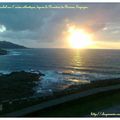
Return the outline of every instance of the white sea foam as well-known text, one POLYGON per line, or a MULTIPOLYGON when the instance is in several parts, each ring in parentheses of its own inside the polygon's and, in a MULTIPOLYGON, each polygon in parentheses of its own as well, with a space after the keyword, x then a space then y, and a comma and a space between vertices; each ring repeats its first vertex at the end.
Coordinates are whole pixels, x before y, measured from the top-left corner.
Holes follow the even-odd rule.
POLYGON ((20 53, 22 52, 13 51, 12 50, 11 55, 17 56, 22 54, 20 53))
POLYGON ((13 50, 7 50, 9 51, 7 55, 8 56, 18 56, 22 54, 22 52, 18 51, 11 49, 13 50))
POLYGON ((72 76, 67 74, 68 75, 62 74, 61 73, 63 72, 59 71, 48 70, 46 71, 41 71, 46 75, 41 78, 43 79, 39 81, 37 87, 35 89, 37 93, 42 94, 40 93, 46 94, 50 94, 54 91, 58 90, 62 90, 70 86, 71 85, 82 84, 86 84, 91 82, 88 80, 83 79, 77 76, 73 78, 72 76))
POLYGON ((4 70, 0 70, 0 75, 7 74, 11 73, 11 71, 4 70))

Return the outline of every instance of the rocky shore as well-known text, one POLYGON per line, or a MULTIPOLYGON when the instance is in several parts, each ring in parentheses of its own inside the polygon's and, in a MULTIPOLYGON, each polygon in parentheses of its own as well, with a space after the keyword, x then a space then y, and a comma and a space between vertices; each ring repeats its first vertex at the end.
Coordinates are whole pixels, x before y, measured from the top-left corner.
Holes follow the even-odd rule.
POLYGON ((68 88, 64 89, 65 90, 53 92, 53 94, 49 96, 40 97, 40 96, 31 97, 34 96, 34 92, 33 87, 35 87, 36 83, 43 78, 41 77, 45 75, 39 71, 40 72, 37 72, 32 70, 29 72, 23 71, 13 72, 9 74, 1 74, 0 77, 0 83, 1 81, 0 88, 0 95, 1 95, 0 99, 0 103, 2 110, 0 114, 0 116, 6 113, 13 112, 11 111, 16 111, 21 109, 24 108, 41 103, 47 101, 58 98, 60 98, 67 95, 79 93, 83 91, 89 90, 95 88, 103 87, 107 86, 118 85, 120 84, 120 78, 105 80, 91 81, 90 83, 86 84, 76 85, 72 85, 68 88))
POLYGON ((44 74, 40 73, 42 72, 36 73, 22 71, 18 71, 20 72, 13 72, 9 74, 1 74, 0 79, 0 95, 3 97, 0 97, 0 101, 8 99, 13 99, 17 98, 26 97, 32 95, 34 91, 33 90, 32 88, 35 86, 36 81, 40 80, 43 75, 44 77, 44 74))
POLYGON ((2 75, 0 78, 3 83, 4 80, 4 84, 0 85, 0 91, 2 91, 2 93, 4 89, 4 93, 5 94, 0 93, 5 98, 9 101, 3 100, 1 100, 2 107, 5 109, 0 113, 3 114, 14 111, 24 108, 41 103, 49 100, 59 98, 67 95, 79 93, 83 91, 89 90, 95 88, 110 86, 115 85, 119 85, 120 83, 120 78, 105 80, 91 81, 93 82, 83 85, 70 86, 69 88, 68 88, 58 92, 54 92, 51 96, 39 97, 40 96, 33 98, 35 97, 28 97, 33 94, 33 90, 31 88, 35 85, 35 81, 37 81, 45 74, 39 73, 40 74, 28 72, 22 71, 19 72, 13 72, 10 74, 6 75, 2 75), (8 83, 6 87, 5 85, 7 79, 7 82, 9 79, 9 85, 8 83), (15 89, 14 85, 17 86, 15 89), (14 95, 15 97, 14 99, 13 97, 14 95), (18 99, 16 99, 17 96, 18 99), (23 98, 20 97, 22 96, 23 98), (17 82, 14 82, 15 81, 17 82), (11 98, 13 99, 10 99, 11 98))

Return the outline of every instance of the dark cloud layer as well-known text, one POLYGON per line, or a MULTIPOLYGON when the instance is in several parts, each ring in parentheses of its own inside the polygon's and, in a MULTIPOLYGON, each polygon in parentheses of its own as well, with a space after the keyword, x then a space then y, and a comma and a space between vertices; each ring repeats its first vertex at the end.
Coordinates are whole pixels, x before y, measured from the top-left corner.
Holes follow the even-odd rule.
MULTIPOLYGON (((59 46, 60 42, 62 45, 62 32, 66 30, 66 24, 69 23, 73 23, 79 26, 81 26, 85 27, 91 31, 96 34, 104 34, 103 38, 102 39, 106 38, 112 41, 116 39, 117 41, 120 37, 119 34, 114 34, 120 32, 120 28, 116 28, 120 23, 120 14, 119 16, 120 8, 120 4, 110 3, 106 3, 102 4, 98 3, 82 4, 79 3, 80 6, 87 6, 88 8, 87 10, 73 9, 40 9, 42 10, 34 9, 0 9, 0 40, 6 40, 19 43, 22 44, 26 43, 28 45, 26 46, 35 47, 42 47, 42 43, 43 44, 47 46, 48 48, 51 43, 51 46, 55 44, 59 46), (111 33, 110 37, 106 37, 111 33), (41 44, 37 44, 37 43, 41 43, 41 44)), ((9 4, 6 5, 27 5, 29 4, 16 3, 13 3, 9 4)), ((44 3, 39 4, 35 3, 33 4, 32 3, 28 5, 35 5, 43 6, 46 4, 44 3)), ((7 3, 3 3, 4 6, 7 3)), ((52 4, 55 5, 57 4, 52 4)))

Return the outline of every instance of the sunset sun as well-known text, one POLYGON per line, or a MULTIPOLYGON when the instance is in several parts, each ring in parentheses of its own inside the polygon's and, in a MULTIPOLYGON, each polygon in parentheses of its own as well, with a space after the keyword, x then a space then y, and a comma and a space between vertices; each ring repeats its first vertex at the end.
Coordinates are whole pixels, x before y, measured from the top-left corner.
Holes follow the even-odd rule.
POLYGON ((68 33, 69 31, 69 35, 68 39, 71 47, 74 48, 85 48, 89 47, 93 45, 92 36, 82 29, 75 28, 71 27, 70 29, 69 27, 68 33))

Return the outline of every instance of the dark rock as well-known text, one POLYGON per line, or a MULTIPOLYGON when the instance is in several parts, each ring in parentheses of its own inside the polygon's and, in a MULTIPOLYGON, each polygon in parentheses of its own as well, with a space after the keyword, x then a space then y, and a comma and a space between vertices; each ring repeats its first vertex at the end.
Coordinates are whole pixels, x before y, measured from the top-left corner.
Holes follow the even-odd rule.
POLYGON ((0 55, 6 55, 7 53, 7 51, 6 50, 0 49, 0 55))
POLYGON ((45 74, 40 73, 42 72, 38 73, 34 73, 22 71, 18 71, 20 72, 13 72, 9 74, 4 74, 0 76, 0 96, 1 94, 0 101, 2 100, 11 99, 12 99, 31 96, 34 94, 34 90, 33 89, 36 85, 36 81, 40 80, 40 77, 44 75, 45 74))
POLYGON ((45 75, 41 73, 40 74, 28 72, 22 71, 18 71, 20 72, 13 72, 9 74, 0 76, 0 79, 2 79, 6 80, 4 79, 9 80, 17 80, 15 81, 20 80, 22 80, 20 81, 25 80, 38 80, 40 77, 41 76, 45 75))
POLYGON ((40 76, 44 76, 46 75, 40 72, 39 73, 40 76))

